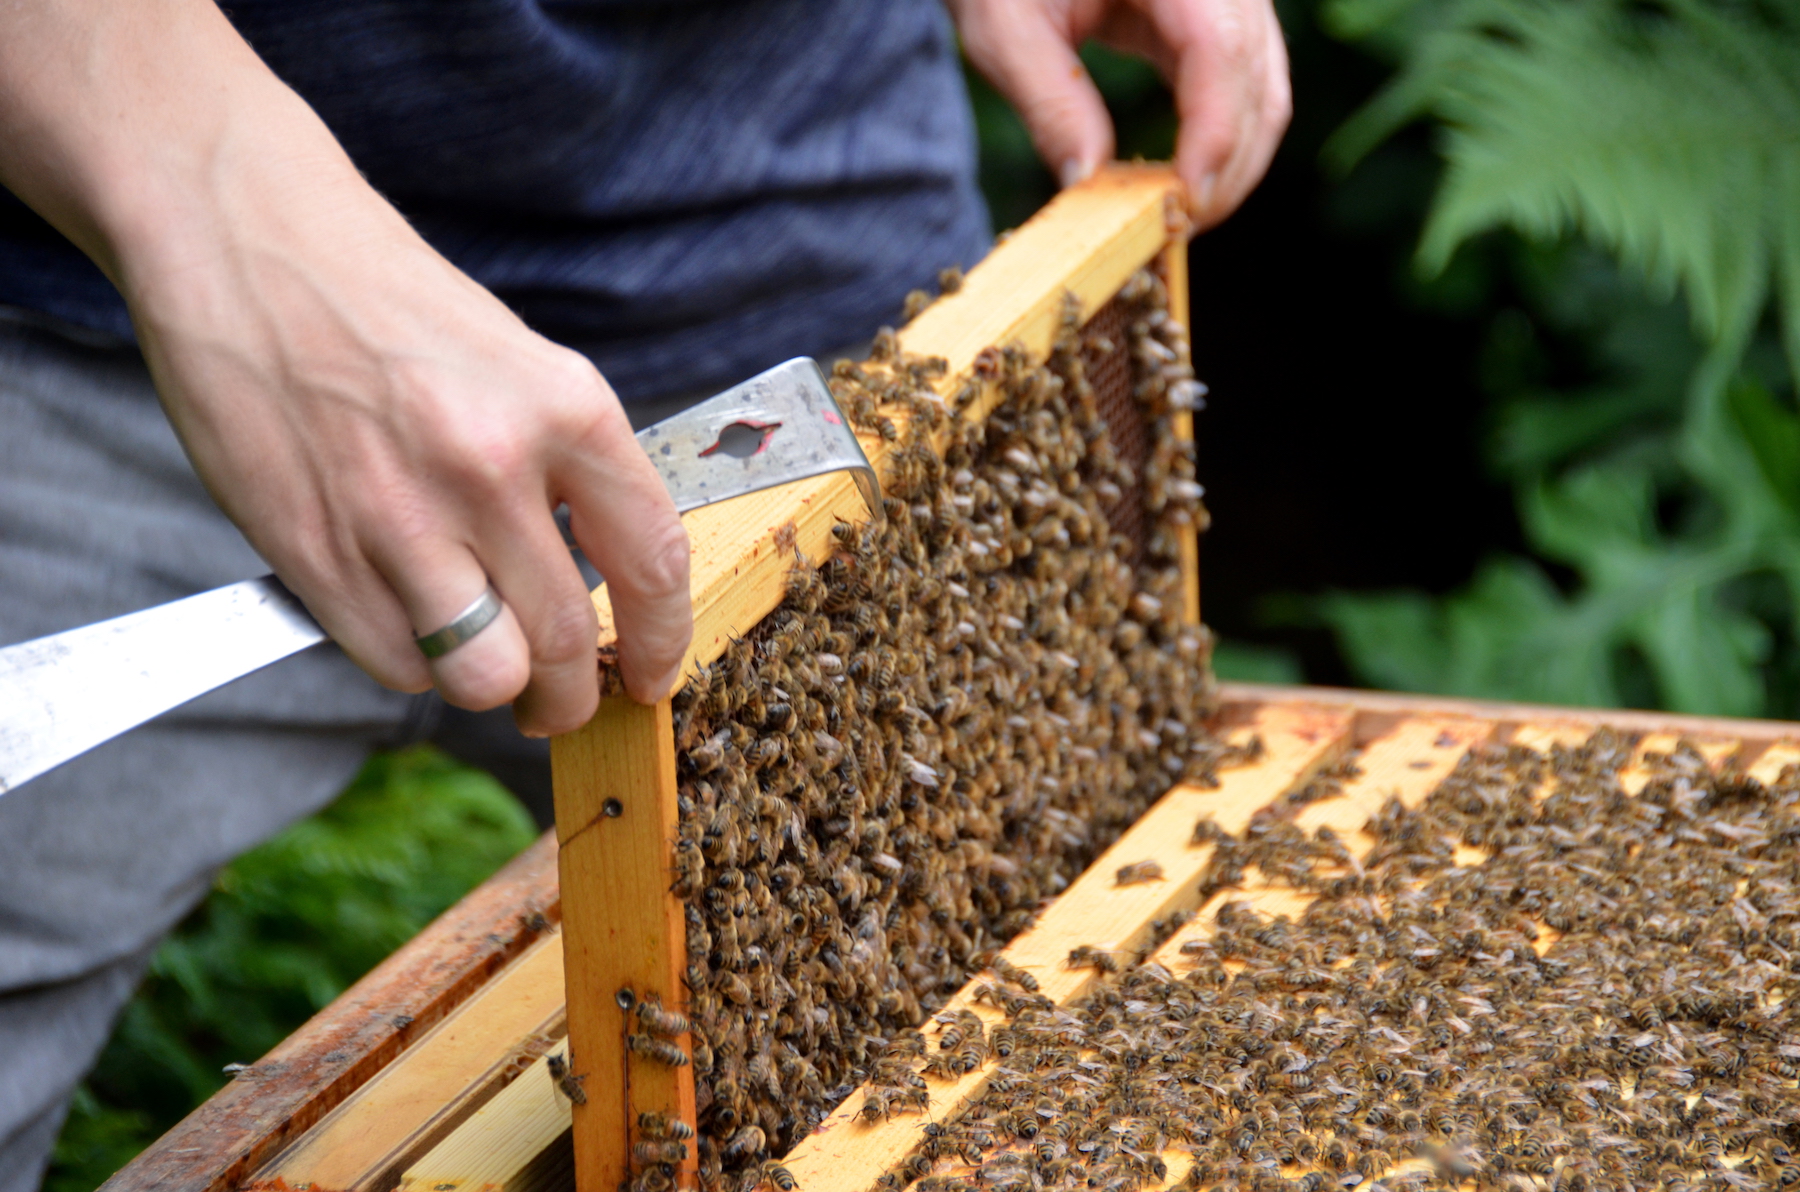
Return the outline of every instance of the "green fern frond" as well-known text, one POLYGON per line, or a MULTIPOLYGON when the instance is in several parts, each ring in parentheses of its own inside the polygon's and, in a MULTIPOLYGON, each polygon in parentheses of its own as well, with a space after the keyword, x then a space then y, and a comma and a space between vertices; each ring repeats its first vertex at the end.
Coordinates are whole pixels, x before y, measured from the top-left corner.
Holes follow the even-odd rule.
MULTIPOLYGON (((1648 8, 1611 0, 1456 0, 1398 10, 1397 19, 1433 22, 1411 41, 1405 64, 1394 82, 1338 134, 1327 154, 1345 166, 1406 122, 1431 116, 1444 124, 1445 177, 1420 247, 1421 267, 1438 272, 1464 239, 1503 225, 1539 241, 1577 234, 1608 249, 1666 292, 1684 292, 1702 339, 1725 349, 1727 375, 1773 291, 1780 299, 1787 352, 1800 367, 1800 3, 1764 6, 1669 0, 1648 8)), ((1354 29, 1380 12, 1375 0, 1341 0, 1333 9, 1338 25, 1354 29)))

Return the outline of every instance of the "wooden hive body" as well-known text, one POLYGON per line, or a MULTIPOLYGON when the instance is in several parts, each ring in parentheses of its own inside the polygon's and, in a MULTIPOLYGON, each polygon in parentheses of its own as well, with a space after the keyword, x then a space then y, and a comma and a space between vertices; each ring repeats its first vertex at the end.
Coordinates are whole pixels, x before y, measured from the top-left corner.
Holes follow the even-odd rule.
MULTIPOLYGON (((680 832, 674 710, 611 698, 590 726, 554 743, 559 827, 115 1177, 109 1187, 223 1189, 255 1181, 330 1189, 571 1187, 612 1192, 644 1167, 631 1159, 642 1111, 696 1120, 694 1067, 647 1063, 627 1050, 635 1002, 687 1006, 685 922, 670 863, 680 832), (572 1054, 578 1085, 557 1084, 551 1063, 572 1054)), ((1044 995, 1066 1007, 1093 989, 1100 974, 1065 962, 1078 944, 1168 959, 1200 929, 1170 926, 1222 897, 1200 889, 1211 852, 1188 841, 1197 818, 1208 814, 1230 832, 1343 759, 1355 757, 1363 773, 1306 814, 1349 838, 1388 796, 1420 801, 1471 745, 1514 741, 1542 746, 1585 736, 1601 720, 1647 734, 1631 764, 1687 735, 1701 741, 1714 763, 1737 762, 1767 781, 1798 757, 1792 726, 1484 705, 1354 693, 1225 686, 1212 729, 1227 744, 1262 746, 1254 762, 1222 771, 1217 788, 1176 784, 1005 948, 1006 961, 1034 975, 1044 995), (1151 860, 1161 878, 1122 886, 1115 871, 1151 860)), ((1072 296, 1084 320, 1103 308, 1132 273, 1154 263, 1169 280, 1171 315, 1185 323, 1185 240, 1167 171, 1124 167, 1063 195, 970 274, 962 291, 933 305, 900 334, 902 349, 946 359, 948 389, 970 374, 982 350, 1011 343, 1040 358, 1051 348, 1072 296)), ((707 667, 783 602, 794 552, 819 560, 832 553, 834 525, 867 517, 849 479, 831 475, 690 514, 696 629, 689 669, 707 667)), ((858 1122, 863 1093, 852 1094, 782 1161, 805 1192, 867 1192, 918 1148, 926 1123, 943 1121, 979 1096, 997 1067, 991 1058, 955 1079, 931 1084, 926 1111, 858 1122)), ((1182 545, 1182 613, 1198 623, 1198 557, 1190 539, 1182 545)), ((1001 1012, 975 1000, 979 979, 946 1003, 998 1024, 1001 1012)), ((1304 906, 1300 893, 1271 887, 1253 895, 1272 906, 1304 906)), ((607 645, 611 617, 603 589, 595 595, 607 645)), ((880 469, 891 444, 870 436, 870 455, 880 469)), ((691 1182, 697 1157, 691 1150, 675 1181, 691 1182)), ((969 414, 979 419, 998 396, 984 392, 969 414)), ((1186 1170, 1172 1154, 1167 1183, 1186 1170)))

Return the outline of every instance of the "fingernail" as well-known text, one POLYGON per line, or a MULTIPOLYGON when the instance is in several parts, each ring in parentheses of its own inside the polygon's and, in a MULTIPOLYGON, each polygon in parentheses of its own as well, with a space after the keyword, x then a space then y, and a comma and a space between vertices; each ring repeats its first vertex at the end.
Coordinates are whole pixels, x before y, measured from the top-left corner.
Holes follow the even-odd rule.
POLYGON ((1090 177, 1094 171, 1094 167, 1076 158, 1069 158, 1063 162, 1059 172, 1061 185, 1066 188, 1074 186, 1090 177))
POLYGON ((1197 208, 1203 214, 1210 212, 1218 179, 1217 174, 1207 173, 1200 179, 1196 201, 1197 208))
POLYGON ((532 739, 547 739, 550 735, 549 733, 535 729, 522 729, 521 734, 527 738, 532 739))

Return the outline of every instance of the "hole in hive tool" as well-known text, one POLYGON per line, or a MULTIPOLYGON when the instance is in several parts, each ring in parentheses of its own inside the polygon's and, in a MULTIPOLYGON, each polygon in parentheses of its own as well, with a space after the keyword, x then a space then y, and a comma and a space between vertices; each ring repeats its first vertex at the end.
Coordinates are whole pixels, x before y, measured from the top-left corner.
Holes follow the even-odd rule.
POLYGON ((774 434, 783 424, 779 422, 760 423, 740 420, 733 422, 722 428, 715 442, 700 453, 701 459, 721 453, 732 458, 743 459, 759 454, 766 449, 774 434))

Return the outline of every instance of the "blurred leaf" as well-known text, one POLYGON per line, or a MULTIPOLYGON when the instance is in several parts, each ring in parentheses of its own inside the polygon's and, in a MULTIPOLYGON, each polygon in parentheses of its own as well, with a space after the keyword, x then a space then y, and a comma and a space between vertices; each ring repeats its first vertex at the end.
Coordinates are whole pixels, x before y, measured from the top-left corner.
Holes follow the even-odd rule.
POLYGON ((1212 662, 1215 676, 1220 680, 1283 684, 1297 684, 1305 681, 1301 664, 1292 651, 1282 648, 1221 639, 1214 644, 1212 662))
POLYGON ((1441 129, 1446 175, 1424 227, 1419 255, 1426 269, 1443 269, 1469 238, 1500 227, 1528 242, 1504 257, 1526 304, 1495 319, 1483 378, 1499 400, 1491 455, 1514 484, 1524 537, 1537 558, 1568 570, 1565 585, 1528 559, 1491 560, 1465 589, 1441 598, 1420 593, 1334 594, 1319 602, 1353 668, 1366 679, 1424 690, 1602 705, 1645 698, 1672 709, 1739 715, 1791 713, 1800 645, 1800 415, 1770 387, 1769 352, 1787 352, 1786 389, 1800 360, 1800 62, 1800 0, 1745 5, 1717 0, 1327 0, 1328 24, 1401 63, 1394 80, 1334 137, 1327 157, 1344 169, 1409 122, 1427 118, 1441 129), (1774 332, 1761 330, 1773 296, 1774 332))
POLYGON ((1728 399, 1732 413, 1761 470, 1762 476, 1774 495, 1796 513, 1800 513, 1800 419, 1779 404, 1766 388, 1751 380, 1742 380, 1730 389, 1728 399))
POLYGON ((43 1192, 90 1192, 138 1153, 153 1135, 148 1115, 139 1110, 113 1108, 101 1103, 88 1087, 78 1087, 65 1124, 55 1148, 52 1164, 43 1184, 43 1192))
POLYGON ((1336 593, 1321 600, 1321 612, 1336 630, 1352 668, 1377 686, 1487 698, 1551 702, 1582 706, 1607 706, 1618 699, 1606 642, 1594 633, 1594 610, 1566 600, 1541 570, 1525 559, 1495 558, 1482 567, 1470 587, 1445 600, 1410 591, 1368 594, 1336 593))
POLYGON ((1426 10, 1434 23, 1411 28, 1405 63, 1393 82, 1333 138, 1327 157, 1345 168, 1408 122, 1430 115, 1442 123, 1447 172, 1420 244, 1422 267, 1441 271, 1458 245, 1482 231, 1506 225, 1547 243, 1574 233, 1608 249, 1666 293, 1684 292, 1703 340, 1743 346, 1774 283, 1784 300, 1784 332, 1791 359, 1800 363, 1800 141, 1792 133, 1800 124, 1800 5, 1788 0, 1758 6, 1680 0, 1630 5, 1622 0, 1449 0, 1420 7, 1339 0, 1329 7, 1335 27, 1371 34, 1384 13, 1392 24, 1426 10))

